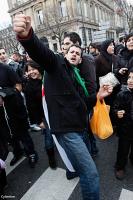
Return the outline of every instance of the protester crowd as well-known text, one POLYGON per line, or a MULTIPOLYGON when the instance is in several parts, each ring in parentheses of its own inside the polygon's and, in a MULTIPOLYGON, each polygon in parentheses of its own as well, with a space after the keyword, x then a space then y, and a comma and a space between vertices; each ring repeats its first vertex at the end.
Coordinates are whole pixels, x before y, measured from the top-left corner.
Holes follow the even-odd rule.
POLYGON ((125 176, 125 168, 129 157, 132 165, 133 163, 133 139, 132 135, 133 125, 133 33, 126 34, 124 38, 120 38, 119 43, 116 43, 113 38, 104 41, 100 43, 91 43, 88 47, 85 53, 81 47, 82 43, 80 37, 76 32, 72 32, 65 34, 62 44, 62 52, 58 53, 52 52, 43 42, 39 40, 31 26, 30 18, 22 14, 18 14, 14 19, 14 30, 16 34, 16 38, 25 49, 25 55, 20 55, 20 52, 15 52, 9 57, 6 52, 6 48, 0 47, 0 194, 4 194, 4 189, 7 184, 5 165, 5 161, 8 155, 9 146, 11 145, 14 156, 10 163, 11 166, 15 165, 22 157, 23 155, 27 156, 30 167, 33 168, 40 159, 35 146, 30 135, 30 131, 42 131, 44 137, 45 149, 47 153, 50 167, 55 170, 57 166, 55 155, 55 143, 63 160, 66 165, 66 179, 71 179, 79 176, 83 200, 99 200, 99 175, 93 158, 99 153, 96 143, 96 138, 93 134, 89 122, 93 114, 93 109, 98 99, 110 106, 110 117, 115 134, 119 137, 117 156, 114 172, 117 179, 122 180, 125 176), (100 81, 102 76, 103 78, 111 72, 114 74, 118 82, 114 85, 112 80, 102 85, 100 81), (69 166, 60 151, 62 147, 72 166, 69 166))

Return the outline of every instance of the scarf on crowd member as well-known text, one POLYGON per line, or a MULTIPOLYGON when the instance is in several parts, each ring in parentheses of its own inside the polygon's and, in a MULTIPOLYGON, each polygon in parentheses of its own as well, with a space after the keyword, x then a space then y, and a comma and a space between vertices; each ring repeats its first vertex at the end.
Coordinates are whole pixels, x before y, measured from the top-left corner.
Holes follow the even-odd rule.
POLYGON ((76 66, 72 65, 71 65, 74 73, 75 79, 80 86, 82 87, 87 98, 89 95, 89 94, 86 88, 85 83, 85 81, 82 77, 81 79, 80 71, 76 66))
MULTIPOLYGON (((85 84, 85 80, 83 78, 82 79, 80 75, 80 71, 76 66, 72 65, 71 65, 72 68, 74 73, 75 79, 77 82, 78 82, 79 86, 80 84, 83 89, 86 96, 87 98, 89 95, 89 94, 86 88, 85 84)), ((43 76, 42 83, 42 99, 45 95, 44 84, 44 78, 43 76)))

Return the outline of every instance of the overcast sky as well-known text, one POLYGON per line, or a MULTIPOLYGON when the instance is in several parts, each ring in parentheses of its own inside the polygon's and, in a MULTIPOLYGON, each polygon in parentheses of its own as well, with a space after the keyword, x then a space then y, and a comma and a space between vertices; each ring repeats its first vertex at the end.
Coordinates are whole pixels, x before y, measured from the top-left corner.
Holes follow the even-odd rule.
POLYGON ((132 5, 133 4, 133 0, 128 0, 128 3, 129 1, 132 5))
MULTIPOLYGON (((0 0, 0 29, 6 26, 11 23, 10 15, 8 13, 8 7, 7 0, 0 0)), ((128 0, 129 2, 133 4, 133 0, 128 0)))
POLYGON ((0 0, 0 28, 7 26, 10 22, 11 23, 10 15, 8 13, 8 7, 7 0, 0 0))

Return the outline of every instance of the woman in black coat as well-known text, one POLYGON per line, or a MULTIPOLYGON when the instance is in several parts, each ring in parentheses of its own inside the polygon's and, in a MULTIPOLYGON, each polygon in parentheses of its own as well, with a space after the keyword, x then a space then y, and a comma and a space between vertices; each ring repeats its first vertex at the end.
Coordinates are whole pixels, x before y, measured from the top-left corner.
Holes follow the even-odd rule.
POLYGON ((45 141, 45 148, 48 156, 49 162, 50 167, 55 169, 57 167, 55 159, 54 146, 54 144, 53 139, 45 119, 42 102, 42 72, 40 66, 35 62, 31 60, 27 62, 26 66, 26 70, 28 77, 24 87, 24 92, 26 100, 26 103, 30 121, 31 126, 31 130, 40 130, 36 128, 44 129, 43 130, 45 141))
POLYGON ((133 66, 133 32, 129 34, 128 34, 125 39, 125 47, 120 53, 118 56, 117 62, 115 68, 115 70, 114 71, 121 84, 127 85, 125 84, 127 84, 128 72, 133 66))
MULTIPOLYGON (((42 85, 42 77, 40 69, 40 67, 38 64, 31 60, 32 61, 27 62, 25 71, 26 70, 28 77, 26 81, 25 82, 24 88, 24 92, 26 100, 26 104, 28 112, 31 128, 38 127, 39 129, 39 125, 43 122, 44 114, 42 104, 42 95, 41 91, 42 85)), ((40 129, 41 131, 41 128, 40 129)))
MULTIPOLYGON (((102 42, 100 51, 100 55, 95 58, 96 70, 96 74, 98 89, 99 87, 99 77, 101 77, 109 73, 109 72, 113 72, 117 61, 117 56, 114 55, 114 43, 112 39, 109 39, 102 42)), ((113 92, 110 96, 105 98, 105 102, 110 105, 112 105, 113 100, 116 93, 117 93, 117 89, 115 88, 114 87, 113 92)))

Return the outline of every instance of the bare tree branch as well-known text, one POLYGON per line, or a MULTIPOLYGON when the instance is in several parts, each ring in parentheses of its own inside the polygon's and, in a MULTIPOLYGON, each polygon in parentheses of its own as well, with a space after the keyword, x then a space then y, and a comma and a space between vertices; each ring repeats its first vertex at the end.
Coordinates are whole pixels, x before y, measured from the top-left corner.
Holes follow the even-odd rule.
POLYGON ((0 43, 2 47, 6 49, 8 53, 12 52, 19 51, 21 47, 19 42, 18 42, 14 33, 12 29, 12 27, 9 27, 0 31, 0 43))
MULTIPOLYGON (((61 47, 62 38, 64 33, 67 31, 64 25, 63 25, 65 22, 67 18, 68 20, 68 16, 67 14, 67 16, 63 17, 60 11, 60 9, 58 3, 56 2, 57 3, 50 8, 46 8, 45 13, 46 25, 47 29, 51 31, 52 35, 59 41, 60 47, 61 47)), ((68 11, 67 13, 68 14, 68 11)))
POLYGON ((118 14, 124 15, 126 17, 129 29, 129 32, 133 30, 133 5, 132 5, 125 0, 114 0, 118 7, 117 12, 118 10, 118 14))

